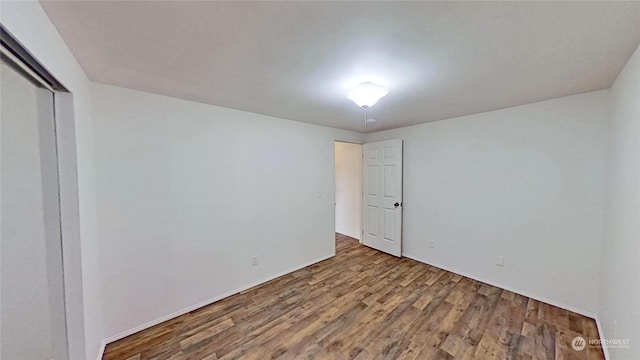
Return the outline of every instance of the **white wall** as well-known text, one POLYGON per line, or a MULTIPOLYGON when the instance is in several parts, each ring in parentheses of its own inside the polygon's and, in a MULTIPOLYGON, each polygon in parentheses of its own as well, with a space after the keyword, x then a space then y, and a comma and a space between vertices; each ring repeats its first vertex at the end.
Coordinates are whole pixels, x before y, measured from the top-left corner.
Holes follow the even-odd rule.
POLYGON ((360 134, 104 85, 95 84, 93 88, 97 162, 99 227, 106 334, 112 339, 131 332, 147 324, 220 297, 268 278, 331 256, 335 253, 333 224, 334 190, 334 140, 361 141, 360 134), (252 267, 251 256, 258 256, 259 264, 252 267))
POLYGON ((618 77, 611 89, 611 109, 609 127, 609 145, 606 188, 606 213, 603 262, 602 267, 601 305, 599 314, 605 338, 631 339, 631 348, 610 348, 609 352, 612 359, 640 359, 640 256, 640 50, 637 49, 618 77))
MULTIPOLYGON (((73 109, 57 108, 56 112, 63 114, 58 120, 57 127, 61 190, 62 228, 64 244, 65 278, 65 294, 67 302, 67 324, 69 328, 69 345, 71 359, 92 359, 98 356, 103 339, 99 257, 97 245, 93 140, 93 133, 91 117, 91 97, 88 79, 38 2, 0 1, 1 22, 73 95, 73 109)), ((68 97, 60 97, 66 103, 70 102, 68 97)))
POLYGON ((606 143, 606 112, 607 90, 574 96, 366 135, 367 142, 396 138, 404 139, 404 198, 403 255, 568 308, 591 314, 597 310, 600 253, 603 217, 603 201, 606 143), (504 256, 504 267, 496 266, 496 256, 504 256))
POLYGON ((342 234, 361 240, 361 231, 362 221, 361 217, 362 209, 362 145, 342 142, 335 142, 335 231, 342 234))

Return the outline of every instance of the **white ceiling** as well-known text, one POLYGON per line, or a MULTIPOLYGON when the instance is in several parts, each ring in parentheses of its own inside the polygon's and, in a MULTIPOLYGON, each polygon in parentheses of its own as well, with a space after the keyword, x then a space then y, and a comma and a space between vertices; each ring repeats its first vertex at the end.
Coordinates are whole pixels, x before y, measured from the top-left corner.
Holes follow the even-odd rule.
POLYGON ((98 1, 68 2, 41 1, 42 5, 90 78, 95 81, 201 102, 312 123, 365 132, 375 131, 492 110, 609 87, 640 41, 640 2, 259 2, 140 2, 98 1), (387 85, 391 92, 370 110, 370 116, 379 120, 365 130, 362 111, 343 96, 348 88, 368 79, 387 85))

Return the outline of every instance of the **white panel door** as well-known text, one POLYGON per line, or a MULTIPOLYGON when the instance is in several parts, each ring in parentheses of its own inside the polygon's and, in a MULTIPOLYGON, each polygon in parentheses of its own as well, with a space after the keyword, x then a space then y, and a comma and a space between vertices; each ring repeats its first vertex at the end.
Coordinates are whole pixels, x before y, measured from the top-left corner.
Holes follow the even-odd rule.
POLYGON ((402 140, 396 139, 379 142, 363 144, 363 244, 381 251, 397 256, 401 256, 402 202, 402 140))

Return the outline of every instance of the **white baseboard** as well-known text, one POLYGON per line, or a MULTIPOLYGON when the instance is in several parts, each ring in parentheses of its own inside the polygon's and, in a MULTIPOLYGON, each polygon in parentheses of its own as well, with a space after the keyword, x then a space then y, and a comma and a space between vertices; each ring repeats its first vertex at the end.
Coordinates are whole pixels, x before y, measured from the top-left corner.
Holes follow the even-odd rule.
POLYGON ((102 341, 102 342, 99 349, 98 354, 97 360, 102 360, 105 351, 106 345, 106 341, 102 341))
MULTIPOLYGON (((599 336, 600 339, 604 339, 606 338, 603 332, 603 328, 599 318, 600 317, 596 316, 595 319, 599 336)), ((608 350, 607 346, 602 346, 602 348, 605 358, 605 360, 611 360, 608 350)))
POLYGON ((428 262, 408 254, 402 254, 402 256, 433 266, 443 269, 447 271, 473 279, 487 284, 519 294, 545 303, 589 317, 594 319, 598 318, 596 314, 582 309, 540 296, 518 289, 513 288, 490 280, 453 269, 447 266, 443 266, 432 262, 428 262))
POLYGON ((227 292, 194 305, 188 307, 168 315, 159 318, 115 335, 109 337, 104 341, 105 345, 116 341, 156 325, 199 308, 206 306, 218 301, 256 286, 272 280, 290 273, 303 268, 325 260, 335 256, 335 253, 289 269, 267 277, 242 287, 227 292))

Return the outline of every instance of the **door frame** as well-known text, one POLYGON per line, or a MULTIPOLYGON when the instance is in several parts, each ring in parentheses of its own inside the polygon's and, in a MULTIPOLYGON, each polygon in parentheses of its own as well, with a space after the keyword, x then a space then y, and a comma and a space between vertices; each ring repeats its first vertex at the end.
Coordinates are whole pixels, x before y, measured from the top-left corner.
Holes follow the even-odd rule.
MULTIPOLYGON (((336 174, 335 169, 336 165, 335 161, 336 157, 335 150, 335 143, 340 142, 361 145, 362 147, 362 160, 361 177, 362 181, 360 199, 361 214, 360 221, 360 231, 361 231, 359 243, 363 244, 364 232, 364 212, 362 209, 364 205, 364 173, 365 169, 364 164, 364 145, 368 142, 362 141, 343 140, 338 138, 334 138, 333 165, 333 198, 334 202, 333 211, 333 232, 335 235, 336 221, 335 223, 336 215, 336 208, 335 204, 336 190, 336 174)), ((402 212, 402 219, 400 227, 400 234, 401 242, 404 232, 404 166, 404 153, 402 155, 402 189, 403 187, 402 198, 400 209, 402 212)), ((335 256, 335 239, 332 238, 333 249, 333 253, 335 256)), ((404 152, 404 140, 400 138, 403 144, 402 147, 402 152, 404 152)), ((400 256, 402 258, 402 250, 400 256)))

